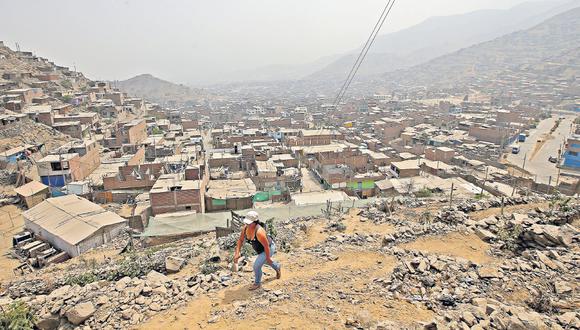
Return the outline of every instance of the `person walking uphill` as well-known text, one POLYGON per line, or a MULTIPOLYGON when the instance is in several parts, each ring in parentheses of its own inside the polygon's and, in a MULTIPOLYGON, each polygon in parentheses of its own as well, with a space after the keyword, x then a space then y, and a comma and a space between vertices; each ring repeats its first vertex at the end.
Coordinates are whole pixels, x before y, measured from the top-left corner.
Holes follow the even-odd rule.
POLYGON ((276 253, 276 247, 274 242, 267 234, 263 224, 259 221, 259 217, 258 213, 254 211, 250 211, 243 220, 245 224, 242 229, 237 244, 234 256, 234 262, 236 265, 240 256, 240 251, 245 239, 249 242, 258 255, 254 263, 253 268, 255 276, 254 284, 250 288, 250 290, 255 290, 261 287, 262 269, 263 265, 267 264, 273 268, 276 272, 276 277, 278 280, 281 276, 281 265, 270 258, 276 253))

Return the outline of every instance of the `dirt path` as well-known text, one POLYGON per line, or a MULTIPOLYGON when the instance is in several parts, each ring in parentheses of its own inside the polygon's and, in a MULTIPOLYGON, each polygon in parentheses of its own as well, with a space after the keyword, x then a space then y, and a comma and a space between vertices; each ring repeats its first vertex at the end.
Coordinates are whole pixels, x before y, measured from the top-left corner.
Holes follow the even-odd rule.
MULTIPOLYGON (((361 317, 358 313, 367 313, 369 319, 390 319, 411 324, 417 320, 429 320, 433 316, 430 311, 403 301, 388 301, 375 296, 367 296, 365 292, 366 284, 374 278, 387 276, 392 270, 396 261, 393 257, 374 252, 363 252, 352 250, 339 254, 337 261, 325 261, 313 256, 304 255, 292 256, 284 254, 279 258, 284 266, 284 277, 280 280, 273 280, 273 271, 269 270, 264 285, 266 291, 282 291, 290 295, 289 299, 276 302, 265 301, 259 303, 268 311, 257 314, 253 310, 233 318, 221 318, 214 323, 206 324, 214 313, 232 311, 239 305, 252 300, 264 300, 260 292, 248 291, 247 284, 224 290, 213 296, 202 296, 192 301, 184 308, 158 315, 140 329, 158 329, 162 328, 179 329, 208 328, 213 329, 235 328, 240 329, 254 329, 258 321, 261 327, 283 329, 313 329, 334 328, 343 326, 346 318, 354 316, 361 317), (343 292, 348 296, 354 296, 359 301, 353 304, 352 300, 336 298, 337 292, 343 292), (323 285, 324 294, 317 290, 323 285)), ((246 277, 251 278, 250 272, 246 277)))
MULTIPOLYGON (((367 286, 375 278, 387 278, 396 264, 396 259, 392 256, 358 247, 349 247, 336 254, 337 260, 329 261, 305 250, 314 247, 322 242, 330 235, 337 234, 324 231, 324 222, 320 221, 309 227, 298 244, 300 248, 290 254, 280 253, 274 258, 283 264, 283 279, 273 281, 274 271, 265 266, 264 290, 249 291, 248 286, 253 278, 253 273, 238 273, 247 284, 225 289, 213 295, 203 295, 190 302, 185 307, 157 315, 146 324, 142 325, 139 329, 195 329, 199 328, 212 329, 234 328, 239 329, 254 329, 258 321, 261 327, 283 329, 323 329, 343 327, 347 318, 351 317, 371 321, 386 319, 394 320, 410 325, 419 320, 427 321, 433 318, 433 313, 422 307, 403 301, 387 301, 379 295, 368 294, 367 286), (241 314, 232 313, 238 306, 257 301, 261 307, 262 312, 258 314, 250 310, 241 314), (289 298, 273 302, 264 298, 264 292, 278 292, 289 294, 289 298), (211 323, 207 322, 216 314, 225 315, 211 323), (349 298, 339 298, 339 294, 349 298)), ((389 225, 375 225, 369 222, 361 222, 355 211, 342 219, 347 228, 344 234, 352 234, 356 232, 392 232, 393 228, 389 225)))

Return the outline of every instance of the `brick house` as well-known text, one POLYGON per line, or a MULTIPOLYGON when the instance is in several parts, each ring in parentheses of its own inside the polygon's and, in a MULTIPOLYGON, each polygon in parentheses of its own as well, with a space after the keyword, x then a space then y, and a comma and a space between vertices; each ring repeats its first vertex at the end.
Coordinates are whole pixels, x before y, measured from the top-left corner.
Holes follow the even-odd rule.
POLYGON ((128 165, 119 167, 118 173, 103 178, 104 190, 135 189, 141 189, 148 190, 152 188, 157 180, 163 173, 163 164, 159 163, 150 163, 152 164, 128 165))
POLYGON ((166 213, 184 211, 194 211, 199 213, 203 212, 202 203, 201 181, 197 180, 185 180, 183 174, 165 174, 160 176, 151 189, 149 194, 152 208, 152 214, 155 215, 166 213))

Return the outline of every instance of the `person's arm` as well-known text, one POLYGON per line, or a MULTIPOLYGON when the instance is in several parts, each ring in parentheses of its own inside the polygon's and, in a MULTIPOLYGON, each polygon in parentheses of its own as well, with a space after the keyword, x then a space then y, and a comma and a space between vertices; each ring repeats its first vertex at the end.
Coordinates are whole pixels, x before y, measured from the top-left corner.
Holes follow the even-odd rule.
POLYGON ((272 264, 272 260, 271 259, 269 242, 267 236, 266 231, 262 228, 260 228, 256 234, 256 236, 259 242, 263 245, 266 258, 266 263, 268 264, 272 264))
POLYGON ((243 244, 244 243, 246 226, 243 226, 238 240, 237 243, 234 256, 234 263, 238 263, 237 262, 240 257, 240 251, 243 244))

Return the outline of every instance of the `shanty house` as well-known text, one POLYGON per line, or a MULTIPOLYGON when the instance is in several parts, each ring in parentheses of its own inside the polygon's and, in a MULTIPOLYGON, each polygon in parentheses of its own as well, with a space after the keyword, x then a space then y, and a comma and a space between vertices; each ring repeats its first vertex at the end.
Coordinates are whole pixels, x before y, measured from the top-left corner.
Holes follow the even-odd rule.
POLYGON ((209 181, 205 195, 205 203, 206 211, 209 212, 225 210, 238 210, 252 208, 253 206, 253 198, 257 191, 255 184, 253 183, 251 179, 245 179, 213 180, 209 181))
POLYGON ((35 236, 48 242, 53 246, 67 253, 72 257, 77 256, 89 250, 108 242, 113 238, 121 233, 126 226, 126 220, 114 213, 106 210, 96 204, 75 195, 67 195, 62 197, 50 198, 23 213, 25 228, 33 232, 35 236))
POLYGON ((24 185, 14 189, 14 190, 18 195, 24 202, 26 204, 27 208, 31 208, 45 200, 49 195, 49 187, 37 181, 32 181, 24 185))

